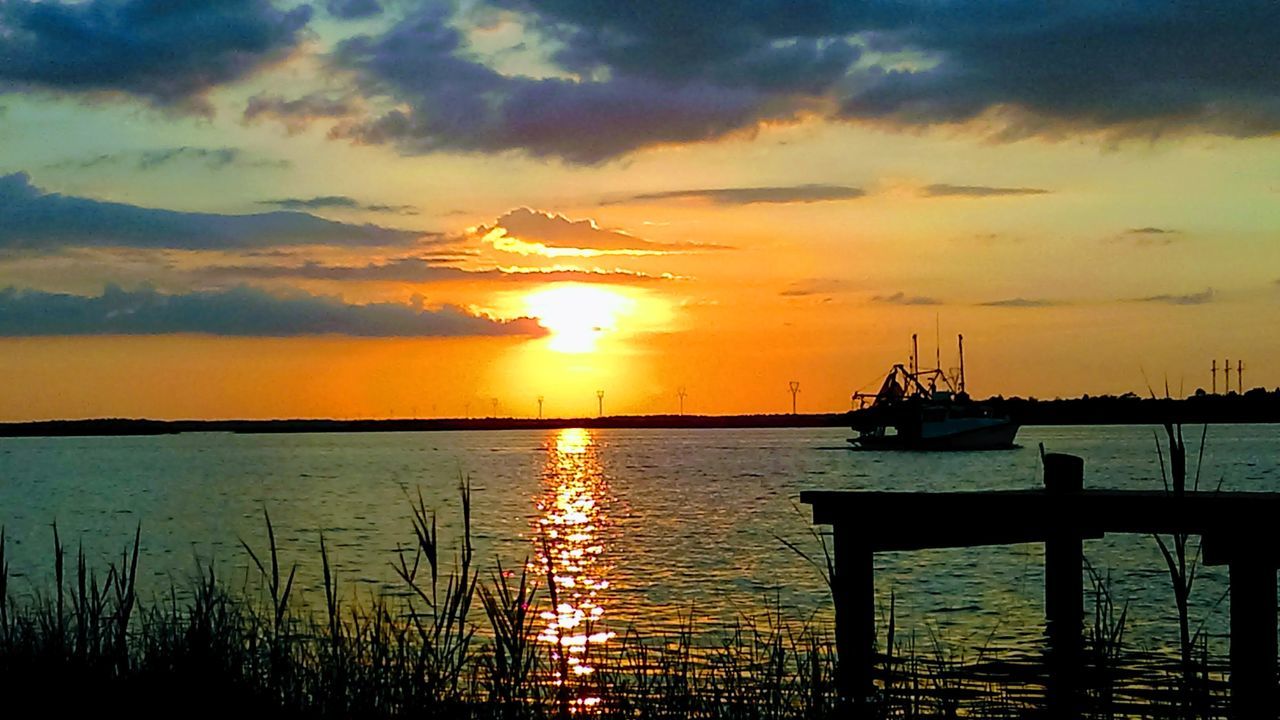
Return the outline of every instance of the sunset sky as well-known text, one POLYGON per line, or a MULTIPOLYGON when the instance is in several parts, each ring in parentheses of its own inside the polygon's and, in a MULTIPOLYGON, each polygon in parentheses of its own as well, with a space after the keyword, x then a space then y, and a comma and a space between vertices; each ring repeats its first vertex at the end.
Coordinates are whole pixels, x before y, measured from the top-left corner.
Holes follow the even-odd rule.
POLYGON ((838 411, 908 354, 911 333, 920 333, 923 364, 932 365, 939 332, 943 367, 955 366, 955 333, 964 333, 971 392, 1045 397, 1208 388, 1210 360, 1244 360, 1246 387, 1280 385, 1280 2, 1034 2, 1003 0, 767 0, 714 2, 562 0, 328 0, 307 4, 261 0, 0 0, 0 420, 141 415, 162 418, 534 415, 541 395, 548 415, 595 414, 597 389, 609 414, 674 412, 683 386, 690 413, 788 412, 788 381, 801 382, 800 411, 838 411))

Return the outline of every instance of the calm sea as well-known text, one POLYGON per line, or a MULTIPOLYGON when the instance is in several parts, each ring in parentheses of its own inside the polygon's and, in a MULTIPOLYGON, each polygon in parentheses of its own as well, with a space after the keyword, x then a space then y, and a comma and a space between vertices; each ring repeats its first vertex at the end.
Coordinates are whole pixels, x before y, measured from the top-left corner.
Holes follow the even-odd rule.
MULTIPOLYGON (((784 618, 830 622, 830 597, 818 572, 784 544, 783 539, 818 557, 822 553, 797 494, 804 489, 946 490, 1030 488, 1040 484, 1037 445, 1086 457, 1086 486, 1146 489, 1162 488, 1153 427, 1035 427, 1022 430, 1017 451, 954 454, 858 453, 845 449, 845 430, 608 430, 289 435, 192 434, 135 438, 0 439, 0 523, 5 526, 16 593, 47 589, 52 573, 52 522, 57 521, 64 545, 83 546, 92 563, 118 558, 141 523, 143 587, 159 594, 191 577, 196 557, 216 562, 227 578, 245 578, 250 565, 240 541, 265 550, 264 510, 269 511, 285 563, 298 562, 303 600, 319 600, 319 538, 323 532, 347 593, 400 593, 392 564, 398 549, 413 545, 410 500, 420 492, 427 507, 435 510, 446 547, 456 549, 461 533, 459 481, 471 479, 476 560, 483 571, 528 565, 541 575, 540 560, 549 555, 562 604, 557 621, 563 625, 590 619, 595 632, 669 629, 690 618, 700 632, 713 633, 727 621, 780 607, 784 618)), ((1042 636, 1042 548, 1035 545, 878 555, 877 594, 886 611, 891 590, 896 599, 899 632, 934 638, 962 650, 1027 647, 1042 636)), ((1150 537, 1110 537, 1086 543, 1086 558, 1101 575, 1110 575, 1115 602, 1129 606, 1129 641, 1140 648, 1161 649, 1177 641, 1172 594, 1160 554, 1150 537)), ((1203 458, 1202 487, 1232 490, 1280 490, 1280 434, 1274 426, 1211 426, 1203 458)), ((1194 617, 1221 647, 1228 616, 1224 568, 1206 568, 1195 589, 1194 617)), ((1189 463, 1194 474, 1201 428, 1187 428, 1189 463)))

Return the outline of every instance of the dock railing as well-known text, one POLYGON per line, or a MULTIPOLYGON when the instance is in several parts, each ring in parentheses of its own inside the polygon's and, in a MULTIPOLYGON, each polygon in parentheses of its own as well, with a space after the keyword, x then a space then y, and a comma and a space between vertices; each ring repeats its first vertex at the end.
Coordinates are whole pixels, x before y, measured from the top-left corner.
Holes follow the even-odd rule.
POLYGON ((1280 493, 1085 490, 1083 458, 1052 452, 1044 456, 1044 488, 1031 490, 942 492, 802 491, 801 502, 812 506, 814 524, 833 526, 835 573, 832 584, 835 607, 838 692, 853 709, 868 708, 874 696, 875 626, 873 555, 877 552, 1044 542, 1046 628, 1049 640, 1047 704, 1052 717, 1078 717, 1083 634, 1083 540, 1100 538, 1109 533, 1200 535, 1205 565, 1228 565, 1230 581, 1229 683, 1233 718, 1276 718, 1277 623, 1276 574, 1280 560, 1280 493))

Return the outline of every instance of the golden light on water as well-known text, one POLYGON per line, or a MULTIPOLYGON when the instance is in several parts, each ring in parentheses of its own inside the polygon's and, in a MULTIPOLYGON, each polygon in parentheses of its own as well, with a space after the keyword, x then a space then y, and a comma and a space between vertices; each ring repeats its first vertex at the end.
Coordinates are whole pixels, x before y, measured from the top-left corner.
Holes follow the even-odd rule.
POLYGON ((551 332, 549 348, 564 353, 584 353, 594 351, 599 337, 616 329, 620 317, 633 311, 636 302, 620 292, 604 287, 571 283, 553 285, 525 296, 526 313, 535 318, 551 332))
POLYGON ((604 562, 603 528, 607 521, 608 490, 591 432, 581 428, 561 430, 548 441, 542 494, 538 501, 537 553, 542 567, 534 569, 549 579, 547 585, 552 607, 540 614, 544 624, 537 639, 551 647, 553 682, 571 693, 570 707, 577 709, 595 707, 601 700, 587 689, 585 681, 595 670, 590 661, 593 650, 615 637, 604 625, 607 566, 604 562))

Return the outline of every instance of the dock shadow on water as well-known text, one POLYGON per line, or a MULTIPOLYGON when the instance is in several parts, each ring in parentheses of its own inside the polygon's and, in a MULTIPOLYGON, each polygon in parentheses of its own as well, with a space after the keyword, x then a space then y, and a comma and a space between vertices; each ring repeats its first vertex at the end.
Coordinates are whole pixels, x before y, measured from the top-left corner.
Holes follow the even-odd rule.
POLYGON ((603 623, 608 585, 603 526, 607 523, 608 487, 593 437, 588 429, 562 429, 547 441, 542 493, 535 501, 538 512, 534 530, 537 562, 529 568, 544 578, 551 606, 541 613, 543 624, 537 640, 550 646, 550 674, 562 710, 581 710, 596 707, 603 700, 588 681, 595 670, 591 656, 616 635, 603 623))

